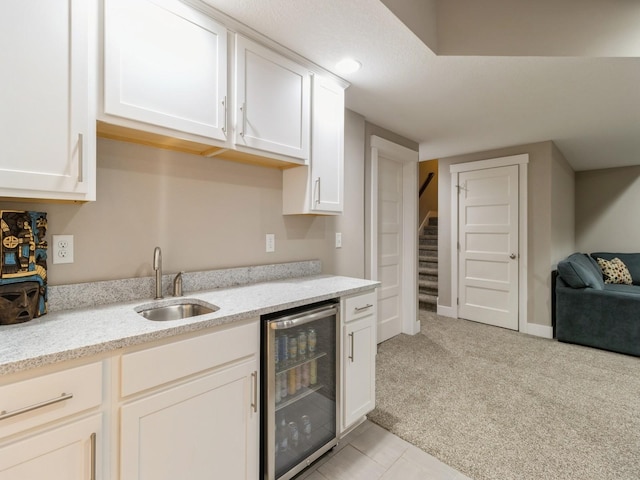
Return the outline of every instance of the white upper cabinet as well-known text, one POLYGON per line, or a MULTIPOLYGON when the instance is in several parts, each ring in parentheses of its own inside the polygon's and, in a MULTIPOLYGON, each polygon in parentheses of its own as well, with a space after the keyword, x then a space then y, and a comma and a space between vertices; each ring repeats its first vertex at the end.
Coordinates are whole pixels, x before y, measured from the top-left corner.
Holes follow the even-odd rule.
POLYGON ((113 116, 179 131, 220 141, 227 141, 227 30, 211 18, 176 0, 105 0, 104 23, 104 105, 105 121, 133 128, 137 126, 107 116, 113 116))
POLYGON ((313 87, 312 140, 311 177, 315 187, 313 209, 329 212, 342 212, 343 208, 344 108, 344 88, 331 81, 320 76, 315 76, 313 87))
POLYGON ((236 76, 235 129, 234 142, 238 148, 246 147, 298 159, 305 164, 309 157, 311 75, 308 69, 271 50, 241 36, 236 34, 236 76))
POLYGON ((0 197, 10 197, 86 201, 95 199, 95 164, 96 160, 95 129, 95 60, 97 42, 96 31, 96 0, 22 0, 3 3, 0 19, 0 63, 3 72, 0 78, 0 197))
POLYGON ((283 171, 283 214, 338 214, 343 212, 344 171, 344 87, 333 80, 319 75, 313 75, 312 109, 312 123, 311 128, 312 136, 311 155, 309 166, 294 167, 283 171))

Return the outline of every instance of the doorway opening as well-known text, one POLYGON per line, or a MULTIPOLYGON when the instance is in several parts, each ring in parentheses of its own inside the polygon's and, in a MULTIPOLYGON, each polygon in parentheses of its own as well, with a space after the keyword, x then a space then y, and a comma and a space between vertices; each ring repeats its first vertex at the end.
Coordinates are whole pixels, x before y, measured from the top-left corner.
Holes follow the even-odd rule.
POLYGON ((418 305, 419 311, 436 311, 438 295, 438 159, 419 162, 419 188, 418 197, 419 207, 418 248, 418 305))

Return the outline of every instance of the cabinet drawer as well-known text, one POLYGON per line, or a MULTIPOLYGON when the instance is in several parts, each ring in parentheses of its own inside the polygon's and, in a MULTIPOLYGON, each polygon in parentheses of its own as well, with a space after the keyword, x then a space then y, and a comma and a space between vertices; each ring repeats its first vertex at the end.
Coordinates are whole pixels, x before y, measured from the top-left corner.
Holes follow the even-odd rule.
POLYGON ((121 393, 123 397, 151 388, 239 359, 253 355, 257 355, 259 347, 259 336, 258 319, 249 324, 224 328, 195 337, 123 355, 121 361, 122 376, 121 393))
POLYGON ((87 365, 49 374, 0 387, 0 438, 68 416, 99 405, 102 401, 102 363, 99 362, 87 365))
POLYGON ((345 323, 374 314, 376 312, 377 298, 376 290, 365 293, 345 298, 343 316, 343 322, 345 323))

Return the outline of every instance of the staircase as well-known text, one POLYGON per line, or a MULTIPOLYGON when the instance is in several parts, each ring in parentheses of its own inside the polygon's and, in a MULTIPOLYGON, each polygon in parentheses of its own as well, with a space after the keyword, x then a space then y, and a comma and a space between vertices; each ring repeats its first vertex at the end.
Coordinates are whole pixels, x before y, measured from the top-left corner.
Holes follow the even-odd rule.
POLYGON ((438 217, 429 218, 428 224, 419 233, 418 245, 419 251, 418 285, 419 287, 418 295, 419 303, 419 309, 426 311, 436 311, 438 290, 438 217))

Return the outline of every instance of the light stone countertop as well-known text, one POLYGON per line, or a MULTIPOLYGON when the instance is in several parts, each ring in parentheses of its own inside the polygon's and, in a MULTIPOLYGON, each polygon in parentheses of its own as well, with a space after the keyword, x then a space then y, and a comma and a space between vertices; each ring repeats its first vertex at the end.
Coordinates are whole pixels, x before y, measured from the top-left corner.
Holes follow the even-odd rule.
MULTIPOLYGON (((367 291, 378 286, 380 282, 325 274, 250 284, 232 288, 222 288, 196 292, 187 292, 183 298, 193 298, 221 307, 217 312, 176 321, 150 321, 138 314, 133 308, 153 302, 151 298, 81 309, 56 311, 22 324, 0 326, 0 375, 5 375, 60 362, 89 356, 176 335, 256 317, 266 314, 315 302, 367 291)), ((165 298, 164 302, 171 302, 172 298, 165 298)))

